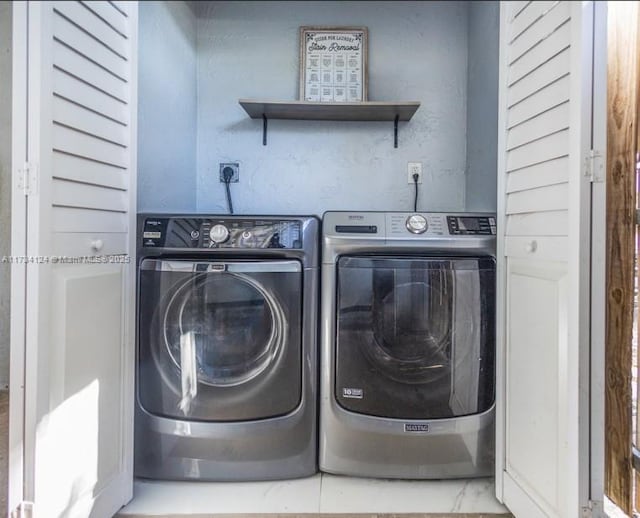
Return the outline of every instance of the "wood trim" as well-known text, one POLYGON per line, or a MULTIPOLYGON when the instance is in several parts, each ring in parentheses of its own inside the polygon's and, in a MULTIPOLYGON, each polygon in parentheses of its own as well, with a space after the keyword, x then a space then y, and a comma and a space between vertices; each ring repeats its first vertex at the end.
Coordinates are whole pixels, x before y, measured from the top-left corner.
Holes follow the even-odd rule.
POLYGON ((638 71, 637 43, 638 39, 638 7, 636 2, 611 2, 608 9, 607 132, 607 243, 607 287, 605 364, 606 374, 605 399, 605 491, 608 497, 626 513, 632 516, 631 427, 631 350, 633 326, 636 192, 635 177, 635 148, 637 139, 638 71))
MULTIPOLYGON (((640 85, 637 80, 635 83, 636 97, 636 108, 635 112, 636 118, 636 132, 635 136, 636 146, 634 155, 634 164, 638 160, 638 152, 640 149, 640 129, 637 122, 640 121, 640 85)), ((636 53, 636 57, 638 69, 640 72, 640 7, 635 15, 636 33, 635 37, 636 53)), ((634 511, 640 510, 640 470, 635 469, 634 472, 633 483, 635 487, 635 494, 634 511)), ((636 449, 640 444, 640 414, 636 413, 636 436, 633 438, 636 449)), ((638 233, 638 228, 636 225, 636 282, 638 278, 638 252, 640 249, 640 236, 638 233)), ((636 170, 635 181, 636 179, 635 189, 636 201, 635 199, 636 212, 640 201, 638 198, 638 190, 640 187, 638 184, 638 175, 636 170)), ((640 337, 640 315, 637 319, 636 337, 640 337)), ((640 377, 637 370, 635 375, 638 376, 636 389, 640 389, 640 377)), ((640 392, 636 391, 636 398, 640 398, 640 392)))

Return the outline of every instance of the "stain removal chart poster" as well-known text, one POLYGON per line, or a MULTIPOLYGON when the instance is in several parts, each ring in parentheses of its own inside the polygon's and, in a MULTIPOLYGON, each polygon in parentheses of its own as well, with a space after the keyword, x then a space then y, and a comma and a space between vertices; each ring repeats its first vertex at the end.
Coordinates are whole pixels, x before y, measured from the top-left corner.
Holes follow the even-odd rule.
POLYGON ((301 99, 306 101, 331 103, 366 101, 366 72, 367 28, 348 28, 322 29, 310 27, 301 27, 301 99))

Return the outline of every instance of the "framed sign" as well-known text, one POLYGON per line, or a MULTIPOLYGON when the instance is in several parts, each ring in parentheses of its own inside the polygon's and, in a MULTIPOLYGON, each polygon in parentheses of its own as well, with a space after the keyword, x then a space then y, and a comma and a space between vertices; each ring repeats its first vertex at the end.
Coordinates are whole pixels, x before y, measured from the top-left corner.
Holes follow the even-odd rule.
POLYGON ((367 49, 368 31, 366 27, 311 27, 305 26, 300 28, 300 89, 299 98, 304 101, 333 103, 346 102, 360 102, 367 101, 367 49))

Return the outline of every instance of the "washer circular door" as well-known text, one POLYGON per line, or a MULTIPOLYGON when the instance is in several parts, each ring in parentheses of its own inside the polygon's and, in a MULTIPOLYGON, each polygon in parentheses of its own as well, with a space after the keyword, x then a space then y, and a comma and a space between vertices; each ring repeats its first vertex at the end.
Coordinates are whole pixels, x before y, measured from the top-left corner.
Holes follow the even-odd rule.
POLYGON ((300 400, 301 358, 300 354, 301 290, 301 265, 296 261, 203 262, 146 260, 141 264, 140 279, 139 391, 142 406, 154 414, 200 420, 247 420, 286 414, 295 408, 300 400))
POLYGON ((342 407, 355 412, 384 417, 419 419, 455 417, 483 412, 493 404, 494 390, 493 376, 494 346, 493 316, 495 300, 495 263, 493 258, 346 256, 338 259, 336 315, 335 386, 336 400, 342 407))

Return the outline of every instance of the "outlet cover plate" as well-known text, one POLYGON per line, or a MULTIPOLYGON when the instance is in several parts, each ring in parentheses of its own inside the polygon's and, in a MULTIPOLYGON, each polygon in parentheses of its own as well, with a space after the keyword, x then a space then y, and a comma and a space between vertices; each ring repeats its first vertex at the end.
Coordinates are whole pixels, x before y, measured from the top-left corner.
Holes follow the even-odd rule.
POLYGON ((423 171, 421 162, 408 162, 407 173, 407 183, 412 184, 414 183, 413 176, 414 173, 418 174, 418 182, 416 183, 422 184, 422 175, 423 171))
POLYGON ((224 177, 223 172, 226 167, 230 167, 233 171, 233 175, 230 183, 239 183, 239 162, 230 162, 228 163, 219 163, 219 180, 224 183, 224 177))

